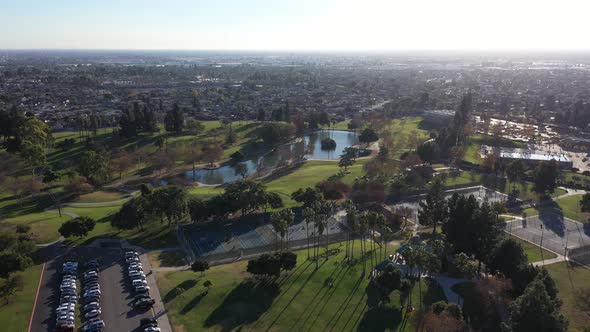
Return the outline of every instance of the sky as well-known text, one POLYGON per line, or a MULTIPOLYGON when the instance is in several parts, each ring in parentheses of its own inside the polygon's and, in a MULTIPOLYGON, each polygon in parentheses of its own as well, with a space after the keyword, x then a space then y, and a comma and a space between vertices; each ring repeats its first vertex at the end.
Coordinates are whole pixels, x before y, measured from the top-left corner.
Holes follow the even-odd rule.
POLYGON ((0 49, 162 49, 195 50, 376 51, 420 50, 472 50, 495 51, 590 50, 590 28, 587 23, 590 1, 585 0, 355 0, 60 0, 0 0, 0 49))

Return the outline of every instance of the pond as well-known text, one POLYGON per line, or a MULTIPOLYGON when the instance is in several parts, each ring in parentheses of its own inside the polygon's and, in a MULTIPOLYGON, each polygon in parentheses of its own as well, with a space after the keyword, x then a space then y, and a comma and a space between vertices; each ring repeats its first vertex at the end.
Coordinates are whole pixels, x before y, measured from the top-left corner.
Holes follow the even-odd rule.
POLYGON ((298 139, 294 142, 288 143, 277 147, 273 150, 261 156, 237 163, 244 166, 229 165, 228 164, 212 170, 200 169, 195 172, 191 170, 185 173, 187 177, 203 184, 220 184, 232 182, 253 174, 257 172, 261 174, 289 160, 294 160, 303 157, 307 159, 318 159, 323 160, 338 159, 346 147, 352 146, 358 143, 358 137, 356 133, 346 131, 324 130, 320 130, 298 139), (321 140, 325 138, 332 138, 336 143, 336 148, 333 150, 321 150, 321 140))

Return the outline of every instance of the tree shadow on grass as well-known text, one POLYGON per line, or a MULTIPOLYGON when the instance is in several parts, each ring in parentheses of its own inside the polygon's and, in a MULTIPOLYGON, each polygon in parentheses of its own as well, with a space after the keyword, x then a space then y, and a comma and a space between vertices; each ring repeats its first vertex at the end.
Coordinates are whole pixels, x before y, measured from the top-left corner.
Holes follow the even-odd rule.
POLYGON ((191 311, 197 304, 201 302, 201 300, 205 297, 207 293, 203 292, 202 292, 195 296, 195 298, 185 305, 179 313, 182 315, 184 315, 191 311))
POLYGON ((360 321, 358 326, 357 331, 378 331, 395 330, 397 326, 399 326, 402 320, 402 314, 400 308, 395 308, 388 306, 369 308, 365 313, 360 321))
POLYGON ((194 280, 190 279, 192 280, 186 280, 179 284, 167 293, 162 299, 164 303, 167 303, 173 300, 178 296, 185 292, 187 290, 197 285, 198 281, 199 280, 194 280))
POLYGON ((167 251, 163 251, 159 253, 158 258, 160 260, 161 266, 167 267, 171 267, 182 266, 186 264, 184 257, 179 251, 173 250, 169 250, 167 251))
POLYGON ((220 325, 222 331, 230 331, 243 324, 251 323, 259 319, 263 313, 267 311, 271 306, 275 298, 279 295, 280 291, 278 284, 274 283, 258 282, 254 280, 249 280, 239 284, 209 316, 206 320, 204 326, 208 328, 212 327, 216 325, 220 325))

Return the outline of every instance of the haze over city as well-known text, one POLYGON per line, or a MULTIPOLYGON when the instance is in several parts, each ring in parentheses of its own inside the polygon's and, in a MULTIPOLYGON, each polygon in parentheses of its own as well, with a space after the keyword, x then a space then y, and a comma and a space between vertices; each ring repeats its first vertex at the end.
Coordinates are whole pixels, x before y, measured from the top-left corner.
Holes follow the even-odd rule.
POLYGON ((589 1, 477 0, 297 0, 124 0, 82 1, 0 0, 0 330, 13 332, 195 332, 208 331, 479 332, 590 332, 590 45, 587 34, 589 1))
POLYGON ((234 0, 206 1, 170 0, 79 1, 59 0, 54 1, 24 0, 20 1, 3 1, 0 16, 0 49, 147 49, 252 50, 392 51, 401 50, 499 50, 506 51, 555 50, 588 50, 586 17, 590 4, 582 0, 573 0, 558 4, 554 1, 542 0, 499 1, 435 0, 404 1, 376 0, 357 1, 349 0, 320 0, 283 1, 263 0, 246 1, 234 0))

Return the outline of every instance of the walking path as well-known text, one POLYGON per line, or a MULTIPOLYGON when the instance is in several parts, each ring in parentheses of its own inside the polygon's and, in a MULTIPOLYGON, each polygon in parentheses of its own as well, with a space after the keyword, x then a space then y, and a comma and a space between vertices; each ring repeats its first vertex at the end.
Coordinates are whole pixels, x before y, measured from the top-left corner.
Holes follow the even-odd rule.
POLYGON ((464 301, 462 297, 451 289, 454 285, 466 282, 474 282, 468 279, 458 278, 454 278, 446 276, 437 276, 433 278, 440 286, 445 294, 448 303, 452 303, 457 305, 462 308, 464 301))

